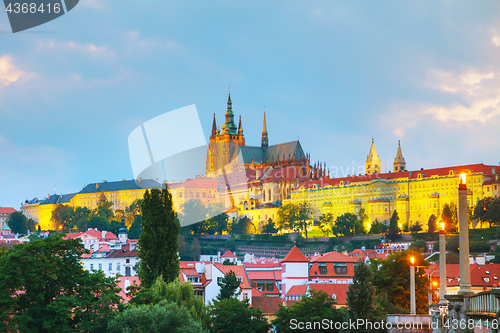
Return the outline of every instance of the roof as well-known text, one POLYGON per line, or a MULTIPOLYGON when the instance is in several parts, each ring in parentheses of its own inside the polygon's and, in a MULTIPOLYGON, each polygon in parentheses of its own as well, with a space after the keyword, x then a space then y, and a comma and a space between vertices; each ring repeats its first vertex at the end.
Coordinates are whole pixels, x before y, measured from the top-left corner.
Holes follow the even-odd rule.
POLYGON ((200 177, 202 178, 192 179, 188 179, 185 181, 180 183, 176 183, 168 184, 168 188, 170 189, 183 188, 211 188, 216 189, 220 181, 216 178, 200 177))
POLYGON ((322 180, 308 181, 303 183, 300 187, 311 188, 315 185, 322 187, 327 185, 334 186, 339 186, 341 181, 345 184, 348 184, 366 182, 379 179, 382 180, 387 180, 404 178, 412 180, 417 178, 419 174, 421 174, 426 177, 437 176, 448 176, 450 169, 454 171, 455 175, 466 172, 468 170, 473 173, 480 173, 490 175, 492 174, 492 169, 494 169, 496 173, 500 173, 500 166, 494 166, 486 165, 482 164, 476 164, 429 169, 410 171, 383 173, 337 178, 326 178, 322 180))
POLYGON ((114 250, 105 257, 107 258, 111 258, 130 257, 137 257, 137 249, 135 246, 133 250, 130 250, 130 245, 125 245, 119 250, 114 250))
POLYGON ((228 250, 220 257, 223 258, 237 258, 237 256, 229 250, 228 250))
MULTIPOLYGON (((470 264, 471 286, 475 287, 496 288, 500 286, 500 264, 487 263, 486 265, 470 264)), ((460 264, 447 264, 446 269, 447 285, 448 287, 460 285, 460 264)), ((431 265, 425 270, 427 275, 431 275, 431 279, 439 279, 439 264, 431 265)))
POLYGON ((335 295, 335 297, 337 304, 342 305, 346 305, 347 303, 347 297, 346 293, 349 287, 349 284, 341 284, 319 283, 312 283, 310 284, 309 285, 309 289, 320 290, 324 292, 328 293, 329 296, 335 295))
POLYGON ((128 303, 131 298, 131 297, 127 296, 126 292, 125 291, 125 287, 126 285, 131 286, 135 284, 140 286, 141 282, 138 276, 121 276, 116 279, 117 285, 117 287, 121 288, 120 293, 119 291, 118 296, 120 296, 124 299, 123 303, 128 303))
POLYGON ((251 289, 251 285, 248 279, 244 266, 240 265, 226 265, 214 263, 213 265, 221 271, 224 275, 228 273, 230 272, 228 271, 233 271, 237 277, 242 277, 242 281, 240 285, 241 289, 251 289))
POLYGON ((14 212, 16 212, 16 210, 14 208, 10 207, 0 207, 0 214, 10 214, 14 212))
POLYGON ((258 280, 275 280, 275 276, 274 271, 248 271, 248 276, 251 281, 258 280))
POLYGON ((324 254, 321 254, 315 257, 312 257, 310 261, 313 262, 353 262, 353 263, 358 261, 358 259, 343 254, 335 251, 334 251, 329 252, 324 254))
POLYGON ((40 205, 51 204, 56 204, 69 203, 70 201, 77 193, 71 193, 69 194, 56 194, 50 195, 42 201, 41 200, 40 205))
POLYGON ((269 146, 265 149, 261 147, 243 146, 239 146, 238 150, 241 154, 243 161, 239 161, 249 164, 250 163, 254 163, 258 164, 263 163, 277 162, 279 160, 300 159, 304 159, 305 155, 299 141, 294 141, 285 143, 269 146))
POLYGON ((263 314, 272 314, 276 313, 279 309, 279 306, 283 304, 283 302, 280 297, 269 297, 264 295, 260 296, 253 296, 255 288, 252 291, 252 305, 255 309, 256 308, 260 307, 263 314))
POLYGON ((293 246, 289 253, 288 253, 282 261, 282 263, 287 262, 309 262, 309 261, 296 246, 293 246))
POLYGON ((159 183, 151 179, 145 179, 140 181, 140 186, 138 185, 139 181, 133 180, 112 181, 110 182, 106 181, 98 183, 93 183, 89 184, 82 189, 78 194, 87 193, 104 192, 108 192, 124 190, 133 189, 139 189, 160 187, 159 183))

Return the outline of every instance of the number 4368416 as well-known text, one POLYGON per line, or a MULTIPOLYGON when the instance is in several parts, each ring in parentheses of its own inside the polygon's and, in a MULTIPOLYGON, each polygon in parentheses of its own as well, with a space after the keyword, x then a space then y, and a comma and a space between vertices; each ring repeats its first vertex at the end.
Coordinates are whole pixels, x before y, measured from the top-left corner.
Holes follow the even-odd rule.
POLYGON ((7 13, 16 13, 14 14, 23 13, 43 13, 46 11, 49 13, 53 12, 57 14, 61 11, 61 7, 60 3, 56 3, 52 4, 51 3, 45 4, 41 3, 38 7, 36 3, 9 3, 6 9, 7 13))

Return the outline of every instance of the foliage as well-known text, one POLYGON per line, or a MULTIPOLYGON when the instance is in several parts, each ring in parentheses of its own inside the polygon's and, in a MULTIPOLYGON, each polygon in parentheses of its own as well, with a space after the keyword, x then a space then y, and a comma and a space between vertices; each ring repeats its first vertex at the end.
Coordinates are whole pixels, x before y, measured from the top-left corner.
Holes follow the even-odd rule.
POLYGON ((427 242, 424 240, 419 240, 412 242, 410 246, 410 249, 414 249, 421 252, 426 252, 427 248, 427 242))
POLYGON ((114 218, 114 214, 112 209, 113 203, 108 200, 104 193, 101 193, 96 208, 92 210, 91 217, 98 216, 103 218, 107 221, 109 222, 110 221, 114 218))
POLYGON ((207 332, 198 321, 194 320, 189 312, 184 306, 180 306, 175 303, 163 301, 152 306, 145 305, 133 306, 127 308, 124 312, 119 314, 109 323, 108 330, 111 333, 139 333, 143 332, 154 333, 161 333, 165 332, 174 333, 196 333, 207 332))
POLYGON ((469 250, 471 252, 490 252, 490 243, 489 243, 486 241, 470 241, 469 250))
POLYGON ((498 225, 500 221, 500 198, 486 197, 478 202, 474 210, 474 219, 478 219, 482 222, 489 223, 490 228, 492 225, 498 225))
MULTIPOLYGON (((374 310, 375 289, 373 285, 373 274, 369 266, 362 261, 355 266, 353 281, 349 286, 347 293, 347 301, 348 309, 346 313, 346 321, 357 321, 358 319, 374 321, 376 317, 374 310)), ((375 331, 361 328, 356 330, 347 330, 347 332, 352 332, 369 333, 375 331)))
POLYGON ((457 253, 459 252, 459 237, 456 235, 446 236, 446 249, 447 251, 451 251, 457 253))
MULTIPOLYGON (((310 290, 310 294, 303 296, 301 300, 296 302, 291 306, 281 306, 276 314, 276 319, 272 321, 272 324, 276 326, 277 332, 283 333, 302 332, 324 332, 324 330, 316 330, 306 329, 302 330, 298 329, 293 329, 290 324, 292 319, 294 319, 298 322, 310 322, 326 320, 336 322, 341 322, 343 319, 343 310, 334 308, 336 301, 325 292, 313 290, 310 290)), ((332 330, 329 332, 338 332, 338 330, 332 330)))
POLYGON ((231 233, 234 234, 255 234, 256 230, 255 226, 250 219, 246 216, 242 216, 232 223, 231 228, 231 233))
POLYGON ((139 239, 140 235, 143 231, 142 224, 142 216, 140 215, 136 215, 135 214, 133 223, 132 223, 128 232, 128 238, 133 239, 139 239))
POLYGON ((196 238, 192 241, 190 250, 191 254, 191 258, 196 261, 200 259, 201 251, 201 247, 198 239, 196 238))
POLYGON ((387 237, 394 241, 395 241, 399 239, 401 231, 399 227, 399 217, 397 211, 398 210, 394 210, 393 215, 392 214, 389 224, 388 233, 387 237))
POLYGON ((13 233, 18 234, 27 234, 28 230, 33 231, 35 230, 36 226, 35 227, 36 222, 32 219, 28 219, 25 215, 20 212, 14 212, 10 214, 9 215, 6 221, 7 224, 13 233))
POLYGON ((362 223, 357 217, 357 216, 351 213, 344 213, 336 218, 335 224, 332 229, 333 233, 338 236, 347 236, 357 234, 364 234, 364 229, 362 223))
POLYGON ((278 231, 278 229, 275 224, 271 218, 269 218, 266 224, 263 225, 262 229, 262 233, 269 234, 276 234, 278 231))
POLYGON ((173 209, 172 197, 167 187, 163 189, 156 189, 146 190, 141 207, 142 215, 142 225, 144 232, 140 234, 138 248, 138 257, 140 260, 138 276, 145 288, 150 287, 157 277, 162 275, 166 282, 170 282, 179 276, 179 259, 177 254, 178 246, 178 236, 180 228, 179 222, 173 209))
POLYGON ((219 301, 237 296, 242 291, 236 292, 240 285, 240 282, 235 273, 231 270, 222 278, 220 282, 216 282, 220 288, 220 293, 216 296, 219 301))
POLYGON ((370 234, 384 234, 388 231, 388 227, 385 222, 379 222, 376 218, 371 225, 370 234))
POLYGON ((329 237, 329 234, 332 230, 333 223, 334 219, 334 217, 332 213, 328 213, 324 214, 319 215, 319 219, 320 227, 323 233, 326 237, 329 237))
POLYGON ((290 203, 285 204, 278 208, 276 225, 280 231, 287 229, 290 230, 294 230, 304 232, 307 239, 308 235, 308 228, 311 223, 311 217, 313 213, 313 209, 311 208, 309 203, 305 202, 297 205, 290 203))
POLYGON ((79 258, 85 251, 81 242, 75 239, 63 240, 59 234, 42 240, 37 240, 16 246, 0 257, 0 326, 0 331, 43 332, 101 332, 105 330, 108 321, 116 313, 120 297, 116 295, 118 291, 114 278, 105 278, 101 272, 93 273, 84 270, 79 262, 79 258))
POLYGON ((179 216, 180 221, 182 225, 186 225, 196 234, 200 234, 203 227, 199 224, 206 219, 207 213, 207 208, 200 199, 190 199, 183 204, 182 207, 183 214, 179 216))
MULTIPOLYGON (((374 276, 374 285, 378 292, 383 292, 388 296, 388 300, 397 307, 403 309, 404 313, 409 313, 410 295, 410 258, 415 257, 415 266, 420 266, 427 267, 428 264, 420 253, 414 250, 408 250, 404 251, 391 253, 385 260, 377 261, 374 265, 381 264, 377 272, 374 276)), ((416 283, 416 303, 417 313, 423 314, 428 312, 428 286, 429 282, 426 276, 424 269, 416 267, 416 283)))
MULTIPOLYGON (((132 228, 131 227, 135 221, 136 222, 137 217, 140 217, 142 213, 141 212, 141 208, 142 200, 144 199, 135 199, 125 210, 125 223, 128 228, 132 228)), ((138 239, 138 234, 137 237, 138 239)))
POLYGON ((140 305, 157 304, 163 301, 175 303, 179 306, 185 307, 194 319, 201 322, 204 327, 208 327, 210 319, 209 317, 202 298, 194 295, 193 289, 190 283, 182 283, 179 278, 170 283, 166 283, 160 275, 155 281, 151 288, 144 288, 137 292, 133 291, 131 295, 135 296, 130 300, 130 304, 135 305, 140 305))
POLYGON ((458 219, 457 206, 453 203, 449 204, 445 203, 442 210, 441 216, 441 220, 444 224, 446 232, 447 231, 453 231, 457 230, 458 219))
POLYGON ((422 225, 420 222, 418 222, 414 223, 414 224, 410 226, 409 231, 413 233, 416 233, 423 230, 422 225))
POLYGON ((235 298, 227 298, 222 300, 215 300, 209 309, 210 314, 212 317, 212 332, 217 333, 268 333, 269 325, 260 308, 250 308, 248 298, 242 302, 235 298))
POLYGON ((434 234, 436 231, 436 220, 437 220, 435 215, 433 214, 429 217, 428 222, 428 234, 434 234))
POLYGON ((229 238, 225 241, 224 246, 225 248, 231 251, 234 251, 235 249, 235 239, 234 235, 231 235, 230 238, 229 238))

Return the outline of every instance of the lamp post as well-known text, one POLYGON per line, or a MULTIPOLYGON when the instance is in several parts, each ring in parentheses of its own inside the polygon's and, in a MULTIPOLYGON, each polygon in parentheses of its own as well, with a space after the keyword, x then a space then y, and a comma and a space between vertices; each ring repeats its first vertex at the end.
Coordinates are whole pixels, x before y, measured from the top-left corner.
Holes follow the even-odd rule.
POLYGON ((466 174, 460 174, 460 181, 458 191, 458 208, 459 230, 459 248, 460 270, 460 285, 459 294, 467 294, 472 292, 470 276, 469 253, 469 240, 468 217, 467 189, 466 180, 466 174))
POLYGON ((416 315, 416 306, 415 287, 415 268, 414 264, 415 262, 415 258, 411 256, 410 261, 411 262, 410 269, 410 315, 416 315))
POLYGON ((445 298, 445 294, 447 285, 446 276, 446 259, 445 236, 445 227, 444 223, 441 223, 441 229, 439 235, 439 261, 440 269, 439 267, 440 275, 440 284, 439 288, 440 298, 439 305, 446 305, 447 302, 445 298))

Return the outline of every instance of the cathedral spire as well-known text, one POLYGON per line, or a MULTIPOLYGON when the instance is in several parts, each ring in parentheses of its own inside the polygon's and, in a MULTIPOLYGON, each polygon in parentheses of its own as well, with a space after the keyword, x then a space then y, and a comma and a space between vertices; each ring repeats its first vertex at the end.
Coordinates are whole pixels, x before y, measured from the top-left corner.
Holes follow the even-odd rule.
POLYGON ((243 135, 243 130, 242 125, 241 116, 240 114, 239 119, 238 134, 241 135, 243 135))
POLYGON ((377 154, 374 143, 374 139, 372 137, 372 142, 371 146, 370 151, 366 160, 365 164, 366 170, 366 174, 370 175, 371 174, 376 174, 380 173, 381 167, 381 162, 379 157, 377 154))
POLYGON ((214 138, 217 134, 217 126, 216 122, 215 113, 214 114, 212 129, 211 136, 210 138, 214 138))
POLYGON ((225 122, 223 126, 222 127, 222 134, 237 134, 237 128, 234 122, 234 114, 232 110, 232 103, 230 95, 230 89, 229 92, 227 104, 227 109, 225 115, 225 122))
POLYGON ((268 135, 266 123, 266 117, 265 112, 264 110, 263 128, 262 134, 261 143, 262 148, 267 148, 268 146, 268 135))
POLYGON ((400 144, 400 140, 398 140, 398 147, 397 152, 393 165, 393 170, 394 172, 398 172, 405 171, 406 169, 406 163, 403 156, 400 144))

